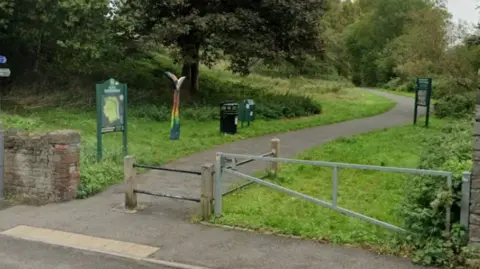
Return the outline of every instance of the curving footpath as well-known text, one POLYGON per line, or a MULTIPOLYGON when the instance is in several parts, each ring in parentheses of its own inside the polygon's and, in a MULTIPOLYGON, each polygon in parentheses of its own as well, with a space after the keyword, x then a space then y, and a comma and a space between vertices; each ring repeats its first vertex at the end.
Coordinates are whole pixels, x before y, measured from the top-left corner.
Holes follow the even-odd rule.
MULTIPOLYGON (((139 203, 146 205, 146 209, 134 214, 123 212, 120 208, 124 198, 121 186, 114 186, 108 190, 92 198, 61 204, 55 204, 39 207, 15 206, 0 211, 0 231, 8 230, 18 225, 26 225, 153 246, 159 249, 148 258, 212 268, 253 269, 284 269, 289 268, 322 269, 368 269, 372 268, 393 269, 407 269, 420 268, 401 258, 377 255, 368 251, 281 237, 217 228, 190 223, 190 217, 199 205, 195 203, 156 198, 139 195, 139 203)), ((167 167, 198 170, 202 164, 214 161, 216 151, 257 154, 266 152, 271 138, 276 137, 281 139, 281 156, 291 157, 307 149, 343 136, 349 136, 385 128, 411 123, 413 118, 413 99, 372 90, 368 90, 396 101, 398 106, 387 112, 377 116, 280 134, 268 135, 227 144, 177 160, 167 165, 167 167)), ((139 188, 153 191, 199 197, 200 184, 198 177, 157 171, 151 171, 140 177, 141 184, 139 188)), ((241 170, 245 172, 254 172, 264 168, 265 164, 257 162, 244 166, 241 170)), ((185 265, 176 268, 199 268, 185 265)), ((0 244, 0 253, 4 251, 0 244)))

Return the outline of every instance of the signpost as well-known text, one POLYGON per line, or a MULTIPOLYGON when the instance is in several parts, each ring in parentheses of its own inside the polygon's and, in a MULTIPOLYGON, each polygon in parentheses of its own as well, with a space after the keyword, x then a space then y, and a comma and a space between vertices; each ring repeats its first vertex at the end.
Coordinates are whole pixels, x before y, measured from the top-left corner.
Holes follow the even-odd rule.
POLYGON ((428 127, 429 123, 431 97, 432 93, 432 79, 430 78, 418 78, 416 82, 415 98, 414 117, 414 124, 416 124, 417 120, 418 110, 418 106, 426 107, 426 116, 425 127, 428 127))
POLYGON ((10 69, 8 68, 0 68, 0 77, 10 77, 11 73, 10 69))
POLYGON ((123 132, 123 147, 122 147, 124 156, 128 155, 127 140, 127 85, 120 83, 112 78, 102 83, 96 85, 97 120, 97 161, 101 161, 103 152, 102 143, 102 138, 103 134, 113 132, 123 132))
MULTIPOLYGON (((3 123, 1 119, 0 117, 0 200, 5 200, 4 183, 4 138, 3 123)), ((10 69, 6 68, 0 68, 0 77, 9 77, 11 74, 10 69)), ((7 58, 4 56, 0 56, 0 64, 4 64, 7 62, 7 58)))

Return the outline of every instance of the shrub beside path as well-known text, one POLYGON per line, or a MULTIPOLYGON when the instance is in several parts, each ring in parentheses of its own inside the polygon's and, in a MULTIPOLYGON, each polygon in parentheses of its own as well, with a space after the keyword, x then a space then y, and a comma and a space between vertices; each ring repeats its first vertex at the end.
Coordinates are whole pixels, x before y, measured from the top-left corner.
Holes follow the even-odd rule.
MULTIPOLYGON (((408 260, 395 257, 380 256, 368 251, 282 237, 230 230, 190 223, 190 218, 199 205, 195 203, 139 195, 139 203, 146 205, 145 209, 135 214, 127 213, 121 210, 123 199, 122 186, 117 185, 94 197, 61 204, 53 204, 40 207, 15 206, 0 210, 0 230, 6 230, 19 225, 26 225, 155 246, 161 249, 152 255, 152 258, 214 268, 231 268, 235 269, 256 268, 276 268, 337 269, 344 268, 367 269, 371 268, 396 269, 422 268, 411 264, 408 260)), ((375 93, 389 98, 397 102, 397 106, 388 112, 377 116, 280 134, 274 134, 240 141, 220 146, 210 150, 194 154, 169 163, 167 167, 199 170, 202 164, 214 161, 216 151, 228 152, 258 154, 266 152, 271 138, 276 137, 281 139, 281 156, 291 157, 309 148, 343 136, 349 136, 384 128, 411 123, 413 115, 413 100, 407 97, 399 96, 383 92, 370 90, 375 93)), ((145 190, 199 197, 200 177, 156 171, 151 171, 140 176, 140 188, 145 190)), ((238 170, 250 173, 263 169, 266 164, 257 162, 245 166, 238 170)))

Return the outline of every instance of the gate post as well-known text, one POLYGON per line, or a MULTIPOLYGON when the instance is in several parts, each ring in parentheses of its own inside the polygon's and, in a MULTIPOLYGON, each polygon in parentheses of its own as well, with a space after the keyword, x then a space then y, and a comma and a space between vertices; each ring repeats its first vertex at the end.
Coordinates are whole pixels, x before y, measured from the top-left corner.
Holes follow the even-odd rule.
MULTIPOLYGON (((280 139, 276 138, 272 138, 270 145, 271 144, 272 157, 277 158, 280 156, 280 139)), ((278 172, 279 167, 279 163, 277 162, 268 162, 268 164, 267 168, 269 176, 276 176, 278 172)))
POLYGON ((134 167, 136 160, 134 156, 127 156, 125 157, 124 158, 124 174, 125 196, 125 205, 126 209, 131 210, 135 210, 137 207, 137 196, 134 190, 135 190, 136 186, 136 171, 134 167))
POLYGON ((202 166, 201 173, 201 193, 200 202, 201 206, 202 218, 205 221, 209 220, 212 214, 213 210, 212 204, 213 200, 214 173, 214 165, 210 163, 207 163, 202 166))
POLYGON ((471 180, 471 173, 469 172, 464 172, 462 177, 461 194, 462 195, 461 200, 461 209, 460 222, 467 230, 467 232, 469 228, 470 208, 470 202, 471 180))

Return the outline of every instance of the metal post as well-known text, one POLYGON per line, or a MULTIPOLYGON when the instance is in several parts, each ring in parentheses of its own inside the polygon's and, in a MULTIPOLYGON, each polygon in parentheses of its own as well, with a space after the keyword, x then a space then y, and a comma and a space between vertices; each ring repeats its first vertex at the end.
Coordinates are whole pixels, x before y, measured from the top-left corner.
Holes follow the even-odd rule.
POLYGON ((123 125, 123 129, 124 127, 122 134, 123 152, 124 156, 127 156, 128 154, 128 107, 128 88, 126 84, 123 84, 124 94, 124 106, 123 125))
MULTIPOLYGON (((5 174, 4 167, 4 156, 5 152, 4 149, 4 136, 3 123, 1 119, 1 113, 0 115, 0 201, 5 199, 5 180, 4 178, 5 174)), ((7 62, 7 58, 4 56, 0 56, 0 64, 4 64, 7 62)), ((6 68, 7 69, 3 68, 4 75, 1 76, 10 76, 10 69, 6 68)), ((0 106, 1 104, 2 99, 0 97, 0 106)))
POLYGON ((97 143, 97 160, 99 163, 102 159, 103 148, 102 147, 102 130, 103 110, 102 106, 103 104, 103 96, 101 92, 101 88, 97 83, 96 88, 96 97, 97 117, 97 127, 96 131, 97 143))
POLYGON ((4 200, 5 198, 5 192, 4 185, 5 187, 4 180, 4 137, 3 124, 1 118, 0 121, 0 200, 4 200))
MULTIPOLYGON (((446 205, 446 223, 445 223, 447 235, 450 236, 451 226, 451 205, 446 205)), ((452 174, 449 174, 447 177, 447 187, 450 194, 452 194, 452 174)))
POLYGON ((426 116, 425 127, 427 127, 427 129, 429 125, 430 113, 430 107, 432 91, 432 81, 433 80, 429 79, 429 86, 427 91, 426 110, 426 116))
POLYGON ((414 122, 413 120, 414 126, 417 122, 418 107, 417 102, 418 104, 418 86, 419 88, 418 84, 419 84, 417 79, 415 91, 414 109, 414 122))
POLYGON ((338 167, 334 167, 333 170, 333 182, 332 199, 332 204, 335 208, 337 205, 337 201, 338 183, 338 167))
POLYGON ((214 164, 207 163, 202 166, 202 174, 201 196, 200 200, 201 204, 202 220, 207 221, 209 220, 212 214, 213 189, 214 183, 214 164))
POLYGON ((220 217, 222 214, 222 175, 223 171, 224 158, 221 153, 217 153, 216 157, 215 170, 215 174, 214 195, 214 202, 215 204, 214 208, 214 212, 216 217, 220 217))
POLYGON ((469 172, 464 172, 462 177, 462 181, 461 192, 462 193, 461 200, 461 207, 460 222, 467 230, 468 232, 469 225, 470 205, 470 201, 471 179, 471 173, 469 172))

